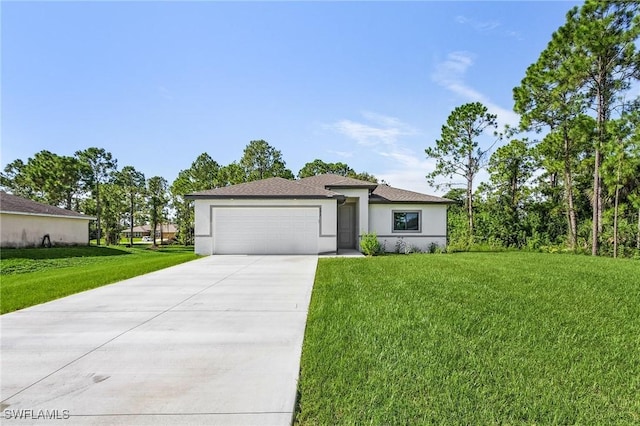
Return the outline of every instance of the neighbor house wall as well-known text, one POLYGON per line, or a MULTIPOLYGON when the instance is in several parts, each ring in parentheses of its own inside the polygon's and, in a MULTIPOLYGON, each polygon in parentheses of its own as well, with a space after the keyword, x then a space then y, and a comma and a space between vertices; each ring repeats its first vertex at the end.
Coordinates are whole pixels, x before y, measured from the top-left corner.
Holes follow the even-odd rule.
POLYGON ((318 253, 335 252, 337 248, 336 226, 337 220, 337 204, 336 199, 222 199, 195 199, 195 254, 210 255, 214 250, 214 238, 212 224, 212 208, 221 207, 319 207, 320 211, 320 216, 318 246, 318 253))
POLYGON ((369 231, 376 233, 380 242, 387 252, 395 252, 399 242, 406 247, 415 247, 423 251, 427 251, 432 243, 445 248, 447 238, 446 234, 447 226, 447 205, 441 204, 404 204, 400 203, 384 204, 370 204, 369 209, 369 231), (419 232, 393 232, 393 211, 421 211, 421 228, 419 232))
POLYGON ((55 246, 70 245, 89 245, 88 219, 82 218, 43 216, 31 214, 22 214, 1 212, 0 217, 0 223, 1 233, 0 246, 17 248, 41 246, 44 235, 49 234, 51 244, 55 246))

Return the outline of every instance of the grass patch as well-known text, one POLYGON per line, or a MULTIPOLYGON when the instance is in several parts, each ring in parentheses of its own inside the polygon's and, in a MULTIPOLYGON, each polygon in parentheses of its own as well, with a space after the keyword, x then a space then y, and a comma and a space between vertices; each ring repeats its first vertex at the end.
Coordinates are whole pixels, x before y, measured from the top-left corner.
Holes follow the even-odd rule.
POLYGON ((321 259, 318 267, 302 355, 299 405, 296 420, 297 424, 640 424, 640 264, 636 261, 534 253, 506 252, 441 255, 388 256, 362 259, 321 259))
POLYGON ((1 313, 6 313, 97 287, 185 262, 196 258, 192 248, 174 246, 159 248, 155 250, 112 246, 108 247, 91 247, 80 247, 21 249, 8 249, 2 250, 0 262, 0 297, 1 313))

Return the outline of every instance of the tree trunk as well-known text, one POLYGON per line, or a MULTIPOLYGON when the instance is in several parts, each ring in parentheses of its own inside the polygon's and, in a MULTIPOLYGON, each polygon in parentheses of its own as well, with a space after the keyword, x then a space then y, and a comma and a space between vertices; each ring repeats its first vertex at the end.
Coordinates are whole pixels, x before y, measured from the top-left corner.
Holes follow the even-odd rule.
POLYGON ((599 237, 601 229, 602 213, 601 180, 600 174, 601 156, 601 148, 603 145, 605 137, 605 131, 604 127, 606 123, 604 100, 604 94, 601 85, 604 79, 601 72, 597 81, 598 85, 596 97, 598 101, 597 117, 598 127, 598 132, 594 156, 594 169, 593 192, 593 212, 592 216, 593 220, 592 229, 592 255, 598 255, 599 243, 599 237))
POLYGON ((155 248, 156 244, 156 236, 157 224, 155 220, 154 219, 152 228, 153 240, 153 245, 155 248))
POLYGON ((467 197, 468 201, 467 206, 468 210, 467 211, 469 223, 469 235, 470 239, 473 239, 474 227, 473 214, 473 210, 472 191, 471 186, 469 183, 467 190, 467 197))
POLYGON ((470 243, 473 243, 474 226, 473 219, 473 205, 472 192, 473 176, 472 172, 473 164, 472 150, 469 150, 468 156, 467 173, 467 211, 469 226, 469 239, 470 243))
POLYGON ((616 258, 618 251, 618 227, 619 205, 619 199, 620 187, 621 173, 623 152, 622 151, 618 157, 617 171, 616 176, 616 185, 614 205, 614 248, 613 257, 616 258))
POLYGON ((131 195, 130 202, 130 245, 133 249, 133 235, 134 221, 133 217, 134 213, 134 199, 133 195, 131 195))
POLYGON ((615 197, 614 208, 614 246, 613 257, 615 258, 617 257, 618 243, 618 216, 619 194, 619 187, 620 186, 616 185, 615 197))
POLYGON ((575 250, 577 245, 577 223, 573 197, 573 186, 571 169, 569 144, 570 142, 565 129, 564 142, 564 172, 565 192, 565 196, 567 204, 567 211, 569 230, 569 241, 571 250, 575 250))
POLYGON ((636 247, 639 251, 640 249, 640 207, 638 210, 638 218, 636 243, 636 247))
POLYGON ((592 205, 593 209, 592 216, 592 255, 598 255, 599 243, 599 228, 600 230, 599 222, 600 216, 599 212, 600 208, 600 197, 599 190, 600 192, 599 178, 600 170, 599 172, 600 160, 600 152, 599 148, 596 148, 594 156, 594 171, 593 194, 593 198, 592 205))
POLYGON ((96 203, 97 231, 97 245, 100 246, 101 240, 101 209, 100 202, 99 185, 100 184, 96 183, 96 203))

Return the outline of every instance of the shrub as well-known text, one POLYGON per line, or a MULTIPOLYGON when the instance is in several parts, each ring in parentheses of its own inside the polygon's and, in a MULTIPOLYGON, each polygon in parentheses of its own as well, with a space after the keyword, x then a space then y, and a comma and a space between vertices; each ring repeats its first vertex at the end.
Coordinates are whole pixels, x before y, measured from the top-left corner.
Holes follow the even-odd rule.
POLYGON ((364 254, 367 256, 372 256, 380 254, 382 251, 382 247, 377 237, 377 233, 368 233, 363 235, 360 244, 363 255, 364 254))

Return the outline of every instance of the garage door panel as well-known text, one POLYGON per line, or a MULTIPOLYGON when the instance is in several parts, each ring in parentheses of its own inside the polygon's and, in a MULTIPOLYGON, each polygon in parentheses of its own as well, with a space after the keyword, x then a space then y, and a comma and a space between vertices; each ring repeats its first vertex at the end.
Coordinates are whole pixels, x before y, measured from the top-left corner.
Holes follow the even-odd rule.
POLYGON ((319 223, 319 207, 239 207, 237 208, 218 208, 214 209, 212 228, 214 241, 214 252, 220 254, 314 254, 318 253, 319 223))

